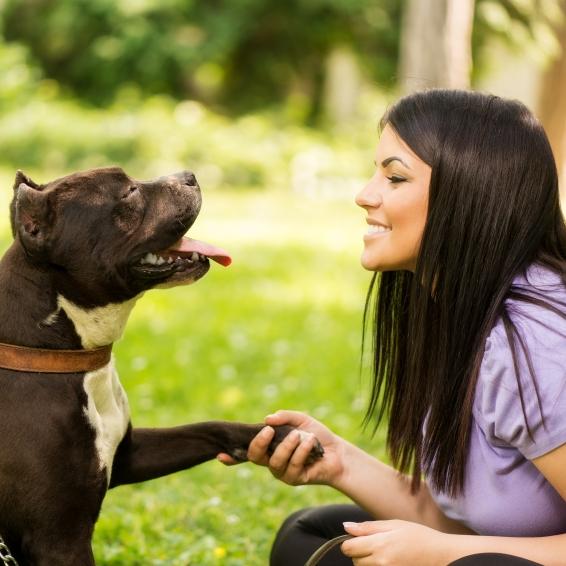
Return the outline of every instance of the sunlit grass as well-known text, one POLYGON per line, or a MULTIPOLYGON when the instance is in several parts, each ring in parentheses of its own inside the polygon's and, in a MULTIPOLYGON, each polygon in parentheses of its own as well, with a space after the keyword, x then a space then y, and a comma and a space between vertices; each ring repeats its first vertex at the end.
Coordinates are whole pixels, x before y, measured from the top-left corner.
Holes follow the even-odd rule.
MULTIPOLYGON (((351 200, 331 202, 275 192, 205 192, 202 212, 190 234, 226 248, 233 254, 234 264, 226 269, 215 264, 205 279, 190 287, 146 293, 134 311, 124 337, 114 348, 121 378, 129 396, 134 425, 165 426, 211 419, 224 419, 257 422, 279 407, 308 411, 348 438, 381 454, 383 443, 381 436, 372 441, 360 428, 367 384, 358 376, 362 305, 369 276, 358 266, 364 217, 351 200)), ((120 487, 107 495, 93 540, 99 565, 195 565, 265 566, 274 532, 286 515, 301 507, 344 498, 325 487, 291 488, 273 480, 267 471, 247 464, 227 469, 214 461, 188 471, 140 485, 120 487)), ((10 197, 11 173, 0 173, 2 213, 0 227, 4 249, 8 242, 7 205, 10 197)))

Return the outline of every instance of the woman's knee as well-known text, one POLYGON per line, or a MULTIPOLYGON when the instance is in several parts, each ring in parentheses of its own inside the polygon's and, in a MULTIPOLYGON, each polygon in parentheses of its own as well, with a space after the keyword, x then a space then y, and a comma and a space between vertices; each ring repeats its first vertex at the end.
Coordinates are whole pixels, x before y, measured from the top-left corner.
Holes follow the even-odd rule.
MULTIPOLYGON (((270 561, 270 566, 289 566, 289 564, 304 564, 313 553, 325 542, 344 533, 343 522, 348 521, 358 522, 371 520, 371 516, 359 507, 351 504, 347 505, 328 505, 303 509, 292 514, 284 521, 276 535, 274 543, 272 547, 270 561)), ((346 559, 337 549, 332 554, 336 554, 332 563, 339 564, 351 564, 350 560, 346 559)))

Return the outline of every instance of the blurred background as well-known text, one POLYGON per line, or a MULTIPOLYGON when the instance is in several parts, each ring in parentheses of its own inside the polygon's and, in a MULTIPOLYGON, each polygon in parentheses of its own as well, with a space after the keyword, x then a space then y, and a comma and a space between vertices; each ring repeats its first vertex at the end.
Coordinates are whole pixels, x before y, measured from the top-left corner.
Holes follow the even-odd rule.
MULTIPOLYGON (((308 411, 347 438, 383 458, 383 431, 364 431, 360 426, 364 411, 368 377, 360 369, 362 311, 369 275, 358 266, 365 223, 352 198, 372 172, 378 120, 388 104, 401 94, 428 87, 472 88, 520 99, 542 120, 552 142, 560 172, 566 171, 566 0, 0 0, 0 205, 0 246, 3 251, 11 242, 7 217, 15 170, 22 169, 40 183, 82 168, 119 164, 133 177, 143 179, 187 168, 194 170, 203 190, 204 206, 191 234, 230 249, 235 262, 228 270, 217 266, 194 287, 147 294, 135 310, 123 340, 115 348, 122 381, 129 394, 134 424, 164 426, 209 419, 261 421, 265 414, 284 407, 308 411)), ((99 565, 266 565, 272 535, 285 516, 299 507, 344 499, 324 487, 292 488, 278 484, 263 470, 244 465, 229 468, 213 462, 174 476, 111 492, 105 502, 93 541, 99 565)))
POLYGON ((150 175, 191 164, 206 187, 284 189, 335 196, 350 192, 367 173, 378 119, 386 103, 399 94, 424 86, 471 87, 524 100, 541 119, 548 131, 560 163, 564 169, 563 139, 566 116, 565 2, 559 0, 225 0, 4 0, 0 1, 0 165, 12 170, 15 166, 57 172, 119 162, 135 175, 150 175))

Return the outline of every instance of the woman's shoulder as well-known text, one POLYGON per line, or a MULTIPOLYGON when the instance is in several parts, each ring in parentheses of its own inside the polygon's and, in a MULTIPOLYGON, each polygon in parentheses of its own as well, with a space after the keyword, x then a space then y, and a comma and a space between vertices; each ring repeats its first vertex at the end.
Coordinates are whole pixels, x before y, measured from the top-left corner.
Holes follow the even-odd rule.
MULTIPOLYGON (((558 273, 543 265, 536 263, 530 266, 524 271, 515 276, 504 303, 504 311, 526 344, 531 343, 534 347, 539 341, 545 343, 549 336, 559 340, 566 339, 566 280, 558 273)), ((508 343, 506 326, 504 317, 500 316, 496 321, 487 340, 498 346, 508 343)))
POLYGON ((529 292, 549 294, 550 296, 564 299, 566 296, 566 281, 561 274, 550 268, 540 263, 533 263, 523 271, 517 274, 512 282, 511 289, 521 290, 529 292))
MULTIPOLYGON (((564 363, 566 351, 566 284, 561 275, 540 264, 533 264, 526 270, 515 277, 504 302, 504 312, 506 316, 498 316, 487 338, 484 353, 483 366, 516 369, 510 340, 512 336, 520 370, 530 363, 524 354, 525 349, 529 352, 531 360, 538 365, 545 365, 547 361, 556 360, 566 375, 566 363, 564 363), (513 333, 509 324, 512 324, 513 333)), ((493 372, 485 372, 484 377, 488 379, 493 378, 493 372)))
POLYGON ((505 304, 505 310, 515 331, 509 335, 509 327, 502 316, 497 320, 487 339, 477 385, 474 407, 474 416, 486 434, 496 442, 500 440, 516 447, 527 457, 531 459, 566 441, 566 286, 560 275, 543 266, 533 265, 524 273, 516 276, 505 304), (514 348, 510 343, 511 336, 514 348))

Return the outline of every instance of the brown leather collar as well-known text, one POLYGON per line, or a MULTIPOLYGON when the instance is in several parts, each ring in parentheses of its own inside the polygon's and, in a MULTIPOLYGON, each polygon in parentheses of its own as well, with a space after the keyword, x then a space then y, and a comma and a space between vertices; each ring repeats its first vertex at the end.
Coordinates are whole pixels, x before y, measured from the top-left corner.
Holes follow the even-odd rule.
POLYGON ((108 364, 111 358, 112 344, 99 348, 87 350, 52 350, 26 347, 4 344, 0 343, 0 368, 24 372, 49 373, 80 373, 97 370, 108 364))

